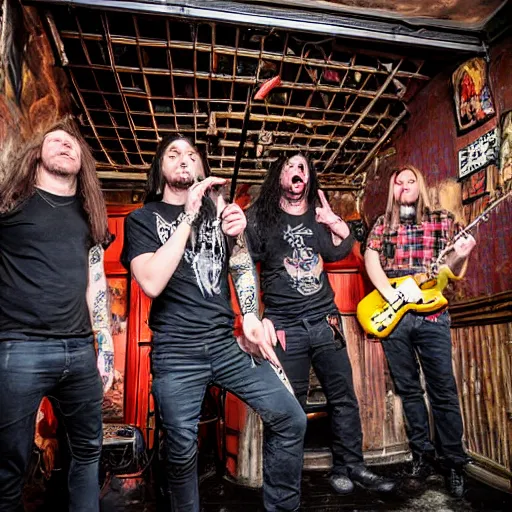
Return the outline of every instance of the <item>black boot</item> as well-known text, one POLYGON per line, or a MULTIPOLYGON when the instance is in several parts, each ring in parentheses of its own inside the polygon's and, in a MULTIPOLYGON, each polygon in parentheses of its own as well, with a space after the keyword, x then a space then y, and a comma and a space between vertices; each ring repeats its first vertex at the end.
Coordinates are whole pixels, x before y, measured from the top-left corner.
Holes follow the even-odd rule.
POLYGON ((465 479, 463 469, 461 468, 450 468, 445 478, 445 484, 447 489, 451 496, 458 498, 462 498, 464 494, 465 479))
POLYGON ((393 480, 377 475, 364 466, 362 466, 353 468, 350 472, 350 479, 355 483, 368 490, 384 493, 390 493, 395 490, 396 484, 393 480))
POLYGON ((415 479, 424 479, 436 472, 433 466, 433 462, 435 457, 434 453, 426 452, 421 453, 413 455, 412 467, 408 476, 415 479))
POLYGON ((343 474, 332 474, 329 478, 329 482, 334 491, 341 495, 351 494, 354 490, 354 485, 350 478, 343 474))

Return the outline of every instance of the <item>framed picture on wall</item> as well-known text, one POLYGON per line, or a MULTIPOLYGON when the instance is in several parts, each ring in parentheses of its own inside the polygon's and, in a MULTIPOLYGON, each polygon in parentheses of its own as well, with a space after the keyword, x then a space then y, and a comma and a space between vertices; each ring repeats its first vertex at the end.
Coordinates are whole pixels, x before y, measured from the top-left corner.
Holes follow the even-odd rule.
POLYGON ((111 309, 111 324, 114 347, 114 369, 115 371, 113 384, 110 390, 105 394, 103 404, 103 417, 105 422, 116 422, 123 421, 124 417, 124 398, 125 368, 127 345, 128 301, 128 285, 129 281, 127 276, 114 276, 107 277, 111 309))
POLYGON ((466 177, 492 163, 496 163, 499 155, 499 130, 496 128, 484 134, 463 148, 458 151, 458 175, 459 179, 466 177))
POLYGON ((480 197, 486 193, 487 186, 486 185, 487 169, 485 168, 476 172, 470 176, 466 179, 462 181, 462 197, 463 203, 471 202, 477 198, 480 197))
POLYGON ((477 57, 469 60, 457 68, 453 74, 452 79, 457 125, 458 130, 461 132, 469 130, 481 124, 495 115, 495 111, 488 80, 486 61, 482 58, 477 57))
POLYGON ((504 184, 508 182, 512 179, 512 111, 508 111, 502 115, 500 126, 500 151, 499 160, 500 180, 500 184, 504 184))

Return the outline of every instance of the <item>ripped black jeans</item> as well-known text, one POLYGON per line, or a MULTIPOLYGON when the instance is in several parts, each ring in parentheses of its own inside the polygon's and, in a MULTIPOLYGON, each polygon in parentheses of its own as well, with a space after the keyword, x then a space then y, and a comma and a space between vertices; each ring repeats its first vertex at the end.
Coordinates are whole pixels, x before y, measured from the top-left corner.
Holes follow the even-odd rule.
MULTIPOLYGON (((351 365, 345 342, 337 337, 324 316, 318 320, 301 319, 291 326, 285 328, 286 352, 278 345, 276 352, 291 383, 297 398, 305 409, 309 384, 309 372, 311 363, 326 395, 331 419, 333 466, 333 474, 347 474, 348 470, 363 465, 362 442, 362 431, 358 403, 354 390, 351 365)), ((278 322, 275 328, 280 329, 278 322)))
POLYGON ((431 439, 428 413, 425 401, 425 392, 421 386, 419 364, 421 364, 425 378, 427 396, 432 409, 435 433, 435 448, 448 467, 459 467, 466 463, 468 459, 462 444, 463 426, 456 384, 452 364, 452 351, 449 313, 445 311, 433 319, 419 314, 407 313, 390 335, 382 341, 385 353, 394 382, 396 390, 402 401, 406 424, 406 429, 411 450, 415 457, 425 452, 434 452, 434 445, 431 439))

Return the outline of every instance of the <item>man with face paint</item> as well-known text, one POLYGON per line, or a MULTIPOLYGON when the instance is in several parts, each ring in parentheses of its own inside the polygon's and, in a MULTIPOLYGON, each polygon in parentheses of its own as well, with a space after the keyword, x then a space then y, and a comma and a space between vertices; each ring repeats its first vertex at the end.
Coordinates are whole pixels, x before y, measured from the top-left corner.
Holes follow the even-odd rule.
POLYGON ((297 154, 290 158, 278 160, 269 170, 257 199, 248 212, 248 241, 253 258, 260 263, 260 276, 265 312, 264 324, 276 347, 276 352, 302 406, 306 406, 310 367, 311 363, 326 395, 331 415, 333 467, 330 479, 331 486, 340 494, 348 494, 354 490, 354 482, 366 488, 387 493, 394 489, 394 483, 375 474, 364 466, 362 451, 362 435, 358 404, 354 391, 351 366, 343 334, 341 318, 334 302, 334 295, 322 263, 341 260, 350 253, 354 240, 347 224, 332 211, 322 191, 318 190, 318 181, 313 167, 303 155, 297 154))
MULTIPOLYGON (((469 461, 462 444, 463 427, 456 385, 453 372, 449 313, 445 310, 425 315, 408 312, 392 332, 382 343, 394 381, 397 392, 402 400, 410 446, 413 456, 412 477, 423 478, 432 470, 430 463, 437 453, 447 467, 446 487, 454 497, 462 497, 464 489, 463 466, 469 461), (436 438, 436 449, 432 442, 429 427, 429 417, 420 380, 418 359, 425 377, 427 394, 432 408, 436 438)), ((386 213, 378 218, 369 236, 365 259, 368 275, 380 294, 392 305, 397 299, 417 303, 419 289, 406 292, 398 291, 390 285, 388 278, 425 273, 457 231, 453 215, 445 211, 434 211, 430 208, 427 190, 421 173, 412 166, 407 166, 393 173, 390 180, 386 213)), ((455 275, 460 275, 465 269, 468 257, 476 242, 472 236, 458 239, 445 261, 455 275)))
POLYGON ((243 329, 250 352, 279 365, 270 340, 266 339, 264 327, 259 317, 259 301, 255 269, 243 237, 247 219, 237 204, 226 205, 214 187, 224 184, 224 179, 206 176, 206 167, 197 150, 187 138, 175 137, 161 142, 154 157, 148 180, 148 192, 144 207, 128 215, 125 226, 125 242, 122 259, 146 294, 153 299, 149 322, 153 335, 152 360, 153 392, 165 434, 167 469, 171 510, 178 512, 200 512, 197 470, 197 435, 202 403, 208 384, 215 383, 233 392, 260 414, 264 424, 263 481, 265 511, 296 511, 300 502, 300 481, 306 418, 294 396, 287 390, 268 361, 255 365, 251 357, 239 347, 233 335, 233 315, 228 284, 228 270, 232 276, 243 316, 243 329), (231 257, 228 253, 228 238, 237 237, 231 257))

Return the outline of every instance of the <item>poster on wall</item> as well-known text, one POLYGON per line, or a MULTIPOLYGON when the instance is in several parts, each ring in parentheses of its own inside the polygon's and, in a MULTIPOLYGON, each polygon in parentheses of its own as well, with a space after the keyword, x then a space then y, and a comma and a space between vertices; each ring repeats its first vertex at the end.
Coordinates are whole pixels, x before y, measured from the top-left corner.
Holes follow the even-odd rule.
POLYGON ((466 177, 488 165, 497 162, 499 150, 499 136, 498 129, 496 128, 481 136, 458 152, 458 161, 459 179, 466 177))
POLYGON ((110 390, 105 394, 103 404, 103 415, 104 421, 110 422, 123 421, 124 413, 124 392, 125 368, 127 341, 127 317, 128 279, 125 277, 109 277, 108 282, 112 316, 112 331, 114 346, 114 369, 115 371, 113 384, 110 390))
POLYGON ((495 115, 495 110, 488 81, 487 72, 487 62, 482 58, 477 57, 469 60, 463 64, 453 73, 452 78, 457 124, 457 128, 461 132, 469 130, 481 124, 495 115))
POLYGON ((503 185, 507 183, 510 184, 510 180, 512 179, 512 111, 508 111, 502 115, 501 123, 500 140, 501 141, 499 162, 500 178, 500 184, 503 185))
POLYGON ((470 202, 486 193, 487 187, 486 181, 487 175, 487 167, 476 172, 470 176, 462 182, 462 199, 463 203, 470 202))

